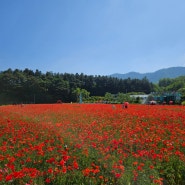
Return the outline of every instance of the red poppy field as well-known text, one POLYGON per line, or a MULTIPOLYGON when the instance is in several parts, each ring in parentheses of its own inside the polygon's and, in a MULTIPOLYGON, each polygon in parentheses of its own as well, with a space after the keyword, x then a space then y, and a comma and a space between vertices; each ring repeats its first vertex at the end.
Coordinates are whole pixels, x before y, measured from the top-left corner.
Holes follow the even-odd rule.
POLYGON ((11 184, 16 185, 111 185, 153 185, 157 184, 172 185, 181 185, 185 184, 185 109, 183 106, 141 105, 129 105, 129 109, 122 109, 121 105, 95 104, 49 104, 47 105, 26 105, 22 106, 18 105, 0 106, 0 184, 5 185, 11 184))

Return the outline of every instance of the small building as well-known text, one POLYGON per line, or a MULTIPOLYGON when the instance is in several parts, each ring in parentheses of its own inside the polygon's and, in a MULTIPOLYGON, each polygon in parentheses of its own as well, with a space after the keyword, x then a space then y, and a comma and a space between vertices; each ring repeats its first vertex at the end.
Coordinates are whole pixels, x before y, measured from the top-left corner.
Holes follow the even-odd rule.
POLYGON ((139 94, 137 95, 130 95, 130 97, 135 99, 139 98, 141 102, 141 104, 146 104, 147 102, 147 98, 148 100, 149 95, 142 95, 144 94, 140 95, 139 94))

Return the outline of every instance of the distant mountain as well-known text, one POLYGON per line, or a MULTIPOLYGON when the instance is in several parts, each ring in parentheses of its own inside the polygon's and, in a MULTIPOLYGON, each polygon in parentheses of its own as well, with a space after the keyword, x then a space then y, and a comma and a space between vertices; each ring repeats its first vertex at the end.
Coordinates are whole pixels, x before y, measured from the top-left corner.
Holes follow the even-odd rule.
POLYGON ((185 67, 169 67, 171 68, 166 68, 158 70, 154 72, 148 73, 143 73, 131 72, 124 74, 116 73, 109 76, 114 77, 121 79, 125 79, 129 78, 134 79, 141 79, 145 77, 151 82, 156 83, 158 83, 159 80, 163 78, 175 78, 181 76, 185 76, 185 67))

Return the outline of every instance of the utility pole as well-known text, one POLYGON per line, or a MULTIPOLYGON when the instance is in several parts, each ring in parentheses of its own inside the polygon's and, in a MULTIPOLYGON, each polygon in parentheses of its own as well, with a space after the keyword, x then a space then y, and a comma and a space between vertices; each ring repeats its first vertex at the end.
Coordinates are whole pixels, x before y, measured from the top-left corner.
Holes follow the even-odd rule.
POLYGON ((82 102, 82 93, 80 91, 79 100, 80 105, 82 102))
POLYGON ((35 93, 34 95, 34 105, 35 103, 35 93))

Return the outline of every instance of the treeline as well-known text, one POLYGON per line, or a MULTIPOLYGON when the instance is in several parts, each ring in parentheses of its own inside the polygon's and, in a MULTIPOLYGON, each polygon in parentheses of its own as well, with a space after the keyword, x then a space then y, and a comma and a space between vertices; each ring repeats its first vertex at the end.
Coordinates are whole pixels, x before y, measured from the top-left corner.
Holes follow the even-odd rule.
POLYGON ((162 91, 177 91, 183 94, 185 93, 185 76, 180 76, 178 77, 173 79, 167 78, 160 79, 158 84, 158 88, 162 91))
POLYGON ((183 102, 184 101, 183 105, 184 104, 185 106, 185 76, 179 76, 179 77, 172 79, 168 78, 164 78, 158 81, 160 82, 156 85, 155 91, 166 92, 179 92, 181 95, 181 102, 183 102))
POLYGON ((21 103, 54 103, 60 100, 63 102, 74 102, 78 101, 79 97, 79 89, 82 89, 87 95, 94 96, 105 96, 106 92, 113 94, 135 92, 142 92, 147 94, 154 91, 154 84, 150 83, 146 77, 141 80, 137 79, 118 79, 113 77, 103 76, 97 75, 99 76, 88 75, 82 74, 84 73, 78 74, 79 73, 74 74, 64 73, 65 74, 48 72, 44 73, 38 70, 34 71, 27 68, 23 70, 16 69, 16 70, 9 69, 5 71, 0 72, 0 104, 21 103))

